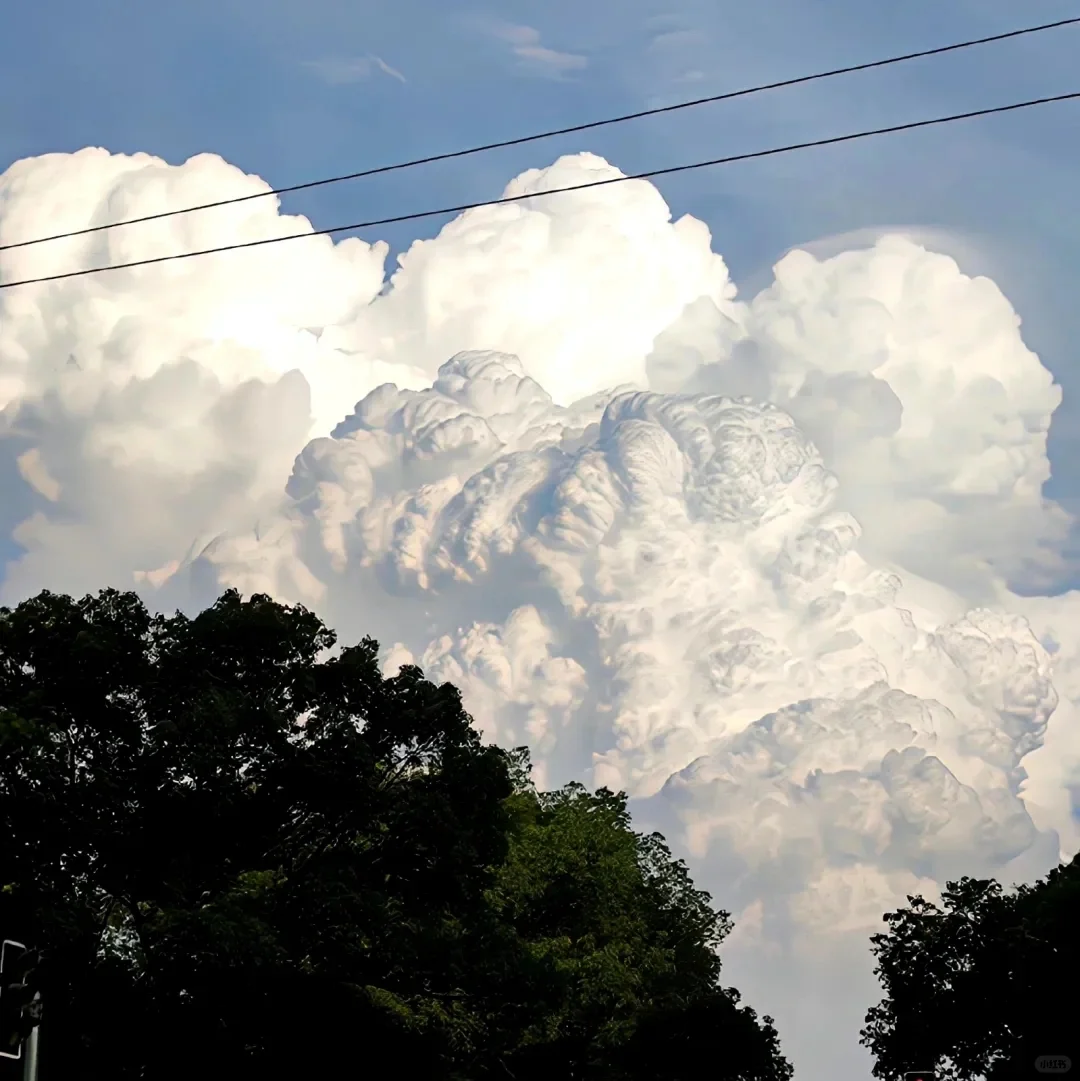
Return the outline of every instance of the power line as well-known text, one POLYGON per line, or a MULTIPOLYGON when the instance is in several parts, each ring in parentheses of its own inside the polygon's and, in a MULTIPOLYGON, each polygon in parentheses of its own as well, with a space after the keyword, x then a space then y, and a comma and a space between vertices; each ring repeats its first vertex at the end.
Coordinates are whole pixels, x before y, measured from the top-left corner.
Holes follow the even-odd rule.
POLYGON ((93 233, 273 196, 291 193, 416 167, 613 125, 643 118, 749 96, 771 90, 780 89, 952 52, 1080 23, 1079 16, 979 38, 829 70, 618 116, 425 157, 351 173, 157 213, 0 246, 0 252, 93 233))
POLYGON ((0 284, 0 289, 54 281, 117 270, 121 270, 236 250, 258 247, 297 239, 323 236, 462 212, 479 208, 513 203, 634 180, 648 179, 715 166, 859 140, 866 138, 941 125, 963 120, 1010 112, 1051 103, 1080 99, 1078 91, 940 117, 884 127, 686 164, 662 168, 534 193, 517 195, 370 220, 336 227, 236 243, 210 248, 67 272, 0 284))

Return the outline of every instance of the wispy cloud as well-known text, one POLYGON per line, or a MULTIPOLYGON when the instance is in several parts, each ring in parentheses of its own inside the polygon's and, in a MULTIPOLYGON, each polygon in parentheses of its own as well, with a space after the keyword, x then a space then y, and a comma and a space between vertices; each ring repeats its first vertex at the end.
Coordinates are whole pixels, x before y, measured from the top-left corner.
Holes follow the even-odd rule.
POLYGON ((523 68, 535 74, 553 78, 563 78, 571 72, 585 69, 589 63, 584 55, 556 50, 544 45, 539 31, 530 26, 504 23, 490 25, 489 30, 496 38, 510 45, 512 53, 523 68))
POLYGON ((686 84, 701 83, 707 79, 703 64, 709 53, 709 39, 699 30, 673 26, 669 24, 651 37, 647 50, 648 61, 661 83, 686 84))
POLYGON ((652 53, 669 52, 689 48, 699 47, 707 42, 701 31, 693 29, 678 28, 665 30, 655 34, 650 41, 649 48, 652 53))
POLYGON ((308 61, 305 66, 324 82, 336 86, 354 84, 368 79, 377 74, 382 74, 393 78, 403 83, 407 81, 403 74, 376 55, 369 54, 364 56, 345 58, 326 58, 314 61, 308 61))

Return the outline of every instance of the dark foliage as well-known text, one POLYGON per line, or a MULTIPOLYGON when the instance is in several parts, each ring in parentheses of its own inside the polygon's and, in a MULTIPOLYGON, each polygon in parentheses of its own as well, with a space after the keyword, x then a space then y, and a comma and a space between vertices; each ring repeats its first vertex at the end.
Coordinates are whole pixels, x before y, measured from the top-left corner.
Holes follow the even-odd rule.
POLYGON ((966 878, 948 885, 940 908, 919 897, 909 898, 909 907, 886 915, 889 931, 872 939, 886 998, 868 1013, 862 1041, 876 1057, 875 1076, 887 1079, 901 1078, 905 1070, 936 1068, 942 1081, 995 1081, 1038 1076, 1033 1064, 1042 1055, 1066 1055, 1080 1065, 1075 985, 1080 957, 1077 915, 1080 910, 1080 860, 1072 860, 1037 883, 1006 891, 995 881, 966 878))
POLYGON ((6 934, 43 948, 43 1080, 116 1081, 327 1073, 349 1078, 391 1065, 404 1076, 463 1081, 565 1077, 615 1081, 696 1075, 706 1055, 711 1076, 736 1081, 790 1077, 772 1028, 720 986, 716 947, 729 927, 658 838, 632 832, 623 796, 572 787, 541 795, 528 784, 528 756, 482 745, 454 687, 432 685, 413 667, 384 679, 372 639, 334 653, 334 636, 307 610, 230 592, 196 618, 150 615, 135 595, 108 591, 78 601, 46 592, 0 615, 0 925, 6 934))

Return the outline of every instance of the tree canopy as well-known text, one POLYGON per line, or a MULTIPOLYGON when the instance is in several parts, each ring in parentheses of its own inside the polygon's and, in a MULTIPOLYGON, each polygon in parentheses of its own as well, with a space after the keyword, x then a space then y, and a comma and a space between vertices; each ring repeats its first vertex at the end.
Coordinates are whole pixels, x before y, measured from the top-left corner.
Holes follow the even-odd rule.
POLYGON ((136 595, 109 590, 78 600, 46 592, 0 614, 0 930, 43 950, 42 1080, 78 1076, 82 1081, 252 1076, 258 1068, 298 1075, 325 1069, 346 1077, 391 1064, 406 1076, 461 1081, 558 1077, 618 1081, 699 1076, 703 1062, 719 1081, 778 1081, 791 1076, 769 1017, 760 1019, 721 983, 717 947, 731 926, 658 836, 633 832, 624 795, 575 786, 538 793, 529 780, 528 753, 483 745, 453 686, 434 686, 414 666, 384 677, 373 639, 339 649, 332 632, 307 610, 230 592, 198 616, 150 614, 136 595))
POLYGON ((1034 1065, 1041 1056, 1064 1056, 1080 1063, 1080 1021, 1075 984, 1080 962, 1080 858, 1053 870, 1041 881, 1006 891, 997 881, 966 878, 948 884, 939 907, 920 897, 909 898, 909 906, 885 916, 889 931, 872 939, 886 998, 868 1013, 862 1041, 876 1057, 875 1077, 900 1078, 906 1070, 935 1068, 942 1081, 989 1081, 1038 1076, 1034 1065))

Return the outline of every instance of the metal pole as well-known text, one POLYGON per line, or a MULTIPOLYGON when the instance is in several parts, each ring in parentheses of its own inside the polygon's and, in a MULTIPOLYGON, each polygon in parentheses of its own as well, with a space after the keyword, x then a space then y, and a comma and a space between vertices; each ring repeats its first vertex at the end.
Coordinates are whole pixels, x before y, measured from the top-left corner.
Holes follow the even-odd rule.
POLYGON ((38 1072, 39 1026, 35 1026, 31 1031, 23 1046, 23 1081, 38 1081, 38 1072))

